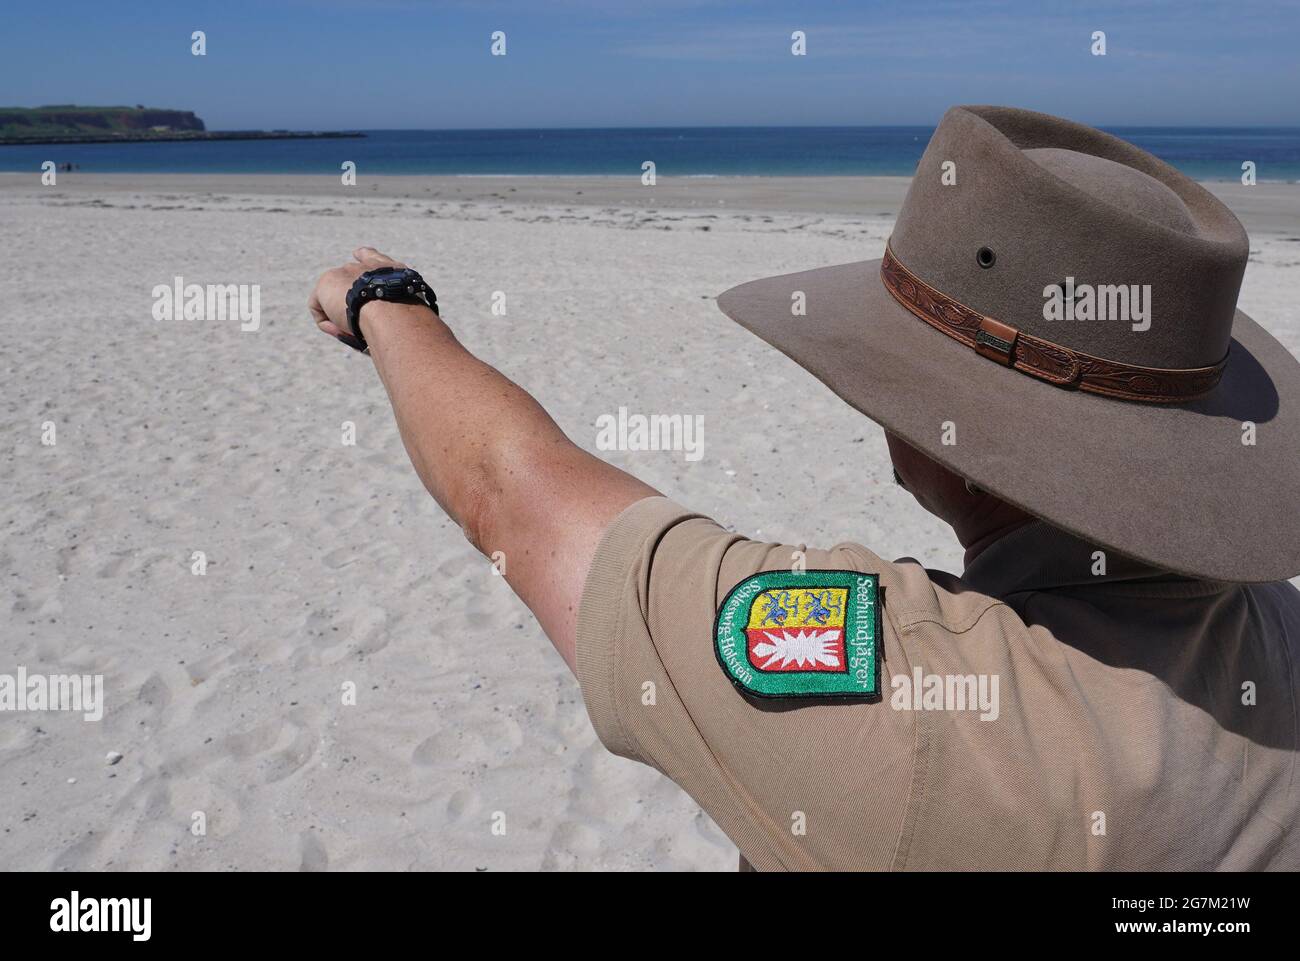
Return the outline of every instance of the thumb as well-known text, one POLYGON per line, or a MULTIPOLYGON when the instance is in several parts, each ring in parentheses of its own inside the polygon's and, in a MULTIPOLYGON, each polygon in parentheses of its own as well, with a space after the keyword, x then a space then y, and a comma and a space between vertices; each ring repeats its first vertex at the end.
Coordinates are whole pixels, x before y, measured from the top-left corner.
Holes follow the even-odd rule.
POLYGON ((364 246, 354 250, 353 257, 368 269, 375 269, 385 267, 404 267, 405 265, 396 261, 372 247, 364 246))

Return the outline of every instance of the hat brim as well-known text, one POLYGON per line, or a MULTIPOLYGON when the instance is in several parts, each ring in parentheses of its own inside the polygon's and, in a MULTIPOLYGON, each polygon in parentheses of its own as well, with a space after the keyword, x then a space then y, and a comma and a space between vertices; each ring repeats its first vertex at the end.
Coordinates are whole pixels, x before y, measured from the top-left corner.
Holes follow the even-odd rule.
POLYGON ((812 373, 846 402, 916 448, 987 491, 1071 533, 1170 572, 1230 582, 1282 581, 1300 572, 1300 363, 1271 335, 1242 311, 1236 312, 1229 360, 1223 379, 1211 395, 1181 405, 1126 402, 1057 387, 991 361, 918 320, 891 297, 879 279, 879 259, 755 280, 728 290, 717 299, 722 312, 812 373), (792 294, 802 291, 807 315, 792 314, 792 294), (945 421, 955 426, 955 443, 944 444, 945 421), (1246 421, 1254 425, 1254 444, 1250 440, 1246 421))

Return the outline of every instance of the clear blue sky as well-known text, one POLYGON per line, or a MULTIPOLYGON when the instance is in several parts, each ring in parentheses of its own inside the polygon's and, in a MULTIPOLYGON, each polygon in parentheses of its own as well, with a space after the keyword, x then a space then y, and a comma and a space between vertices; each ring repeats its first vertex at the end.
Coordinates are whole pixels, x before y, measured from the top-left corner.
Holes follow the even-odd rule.
POLYGON ((758 0, 239 0, 217 3, 119 0, 41 0, 6 4, 0 19, 0 105, 127 104, 193 109, 213 128, 475 128, 541 126, 932 124, 953 103, 998 103, 1029 107, 1101 125, 1300 125, 1300 9, 1295 0, 1040 2, 769 2, 758 0), (507 56, 489 56, 490 33, 507 32, 507 56), (206 31, 207 57, 190 56, 190 33, 206 31), (1090 56, 1090 34, 1106 31, 1108 56, 1090 56), (790 33, 807 32, 808 56, 791 56, 790 33))

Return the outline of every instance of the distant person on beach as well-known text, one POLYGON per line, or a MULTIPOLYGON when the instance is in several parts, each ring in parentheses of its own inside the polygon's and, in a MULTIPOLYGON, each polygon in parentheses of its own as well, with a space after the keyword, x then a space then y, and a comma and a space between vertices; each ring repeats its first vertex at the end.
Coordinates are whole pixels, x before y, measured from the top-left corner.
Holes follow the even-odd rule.
MULTIPOLYGON (((1235 303, 1250 247, 1242 226, 1216 197, 1147 152, 1087 126, 1014 108, 957 107, 946 114, 921 161, 883 259, 758 280, 722 294, 720 308, 884 427, 897 482, 952 529, 967 553, 961 577, 882 558, 856 542, 823 549, 747 540, 574 445, 530 395, 460 345, 419 274, 368 246, 318 279, 309 307, 320 330, 369 354, 388 392, 406 449, 426 488, 478 549, 497 562, 579 680, 594 728, 610 751, 651 765, 690 793, 757 869, 1299 869, 1296 697, 1300 661, 1300 594, 1285 580, 1300 573, 1300 363, 1235 303)), ((809 447, 806 472, 783 483, 810 483, 843 453, 809 447)), ((773 442, 801 448, 799 398, 765 397, 788 408, 790 431, 773 442)), ((484 670, 508 670, 507 638, 485 636, 484 670)))

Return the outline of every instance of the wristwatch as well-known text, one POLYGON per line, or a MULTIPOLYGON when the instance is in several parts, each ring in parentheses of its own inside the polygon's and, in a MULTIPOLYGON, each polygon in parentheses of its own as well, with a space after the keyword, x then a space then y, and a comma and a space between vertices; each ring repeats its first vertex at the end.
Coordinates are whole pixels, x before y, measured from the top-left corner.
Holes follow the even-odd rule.
POLYGON ((340 333, 339 340, 365 354, 369 348, 361 329, 359 313, 366 304, 376 301, 425 305, 438 315, 438 308, 435 293, 415 270, 402 267, 386 267, 363 272, 353 284, 346 297, 346 314, 351 333, 340 333))

